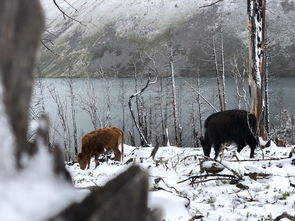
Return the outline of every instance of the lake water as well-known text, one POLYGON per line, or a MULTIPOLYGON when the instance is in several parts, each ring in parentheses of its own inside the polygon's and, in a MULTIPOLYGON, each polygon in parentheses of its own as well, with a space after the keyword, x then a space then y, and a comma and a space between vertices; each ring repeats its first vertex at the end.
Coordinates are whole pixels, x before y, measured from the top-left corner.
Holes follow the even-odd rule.
MULTIPOLYGON (((134 134, 137 145, 140 145, 138 137, 138 133, 134 127, 128 105, 128 100, 131 95, 135 93, 135 80, 132 78, 116 78, 112 79, 74 79, 72 83, 65 79, 38 79, 35 84, 35 91, 32 104, 32 113, 38 113, 44 104, 45 111, 49 113, 51 124, 51 139, 58 143, 62 143, 63 137, 63 132, 58 114, 57 102, 53 98, 54 96, 60 100, 60 104, 63 110, 68 129, 67 138, 72 136, 71 100, 70 85, 73 85, 76 120, 78 130, 79 141, 82 135, 94 129, 94 125, 87 110, 89 106, 96 107, 97 120, 96 127, 115 126, 122 128, 124 126, 126 137, 126 143, 132 143, 129 134, 134 134)), ((148 129, 147 134, 153 144, 157 135, 159 138, 162 133, 162 114, 167 115, 167 124, 170 141, 173 145, 173 114, 170 78, 161 80, 159 78, 156 83, 150 85, 142 94, 142 101, 140 105, 143 117, 148 129)), ((199 115, 195 90, 197 90, 197 81, 193 78, 177 78, 176 82, 177 100, 180 122, 183 133, 182 137, 183 141, 183 146, 193 146, 193 126, 199 131, 199 115)), ((291 114, 295 115, 295 78, 279 78, 270 82, 270 111, 272 124, 276 124, 274 116, 283 108, 286 108, 291 114)), ((217 108, 219 108, 218 102, 216 80, 213 78, 200 78, 200 90, 202 95, 213 105, 217 108)), ((238 108, 238 103, 235 82, 231 77, 226 80, 226 91, 227 109, 238 108)), ((201 99, 201 103, 202 123, 210 113, 214 112, 212 108, 201 99)), ((141 89, 146 83, 146 79, 138 80, 137 90, 141 89)), ((131 101, 137 117, 135 99, 131 101)), ((245 90, 248 92, 247 86, 245 81, 245 90)), ((245 108, 244 104, 241 108, 245 108)))

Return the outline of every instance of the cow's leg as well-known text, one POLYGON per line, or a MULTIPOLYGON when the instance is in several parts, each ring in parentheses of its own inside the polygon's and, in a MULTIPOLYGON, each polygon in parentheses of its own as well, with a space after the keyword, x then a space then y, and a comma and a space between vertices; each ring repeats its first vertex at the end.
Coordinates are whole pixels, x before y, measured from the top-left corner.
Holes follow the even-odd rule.
POLYGON ((87 161, 87 165, 88 163, 87 169, 91 168, 90 167, 91 155, 87 155, 87 159, 86 157, 87 161))
POLYGON ((214 159, 216 160, 219 154, 219 152, 221 147, 221 143, 215 143, 214 145, 215 155, 214 159))
POLYGON ((115 159, 116 161, 120 161, 121 159, 121 152, 117 149, 113 149, 114 155, 115 155, 115 159))

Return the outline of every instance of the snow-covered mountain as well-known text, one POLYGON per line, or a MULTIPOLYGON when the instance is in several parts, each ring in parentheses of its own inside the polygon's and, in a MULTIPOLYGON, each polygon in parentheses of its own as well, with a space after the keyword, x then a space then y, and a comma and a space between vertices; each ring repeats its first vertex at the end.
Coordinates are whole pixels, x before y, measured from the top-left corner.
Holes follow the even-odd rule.
MULTIPOLYGON (((83 1, 77 0, 57 1, 61 10, 65 12, 65 17, 51 0, 41 0, 44 8, 47 26, 42 40, 54 53, 42 47, 39 63, 43 75, 53 77, 66 76, 70 71, 73 76, 86 76, 86 73, 94 73, 100 70, 116 72, 123 76, 132 75, 132 64, 138 61, 138 52, 163 54, 157 58, 158 65, 163 66, 165 50, 165 42, 171 40, 179 56, 178 60, 181 66, 176 72, 180 75, 185 75, 195 71, 190 69, 200 63, 200 59, 208 59, 211 53, 210 49, 213 35, 222 30, 224 37, 226 59, 228 60, 235 54, 247 54, 247 25, 246 0, 232 0, 223 2, 211 7, 203 7, 215 1, 205 0, 99 0, 83 1)), ((295 0, 269 0, 268 5, 268 19, 271 62, 271 69, 273 73, 288 74, 294 74, 295 66, 294 60, 295 52, 294 47, 295 25, 294 20, 295 16, 295 0)), ((203 73, 209 74, 211 64, 202 62, 200 66, 203 73)), ((143 68, 145 62, 140 62, 139 69, 143 68)))

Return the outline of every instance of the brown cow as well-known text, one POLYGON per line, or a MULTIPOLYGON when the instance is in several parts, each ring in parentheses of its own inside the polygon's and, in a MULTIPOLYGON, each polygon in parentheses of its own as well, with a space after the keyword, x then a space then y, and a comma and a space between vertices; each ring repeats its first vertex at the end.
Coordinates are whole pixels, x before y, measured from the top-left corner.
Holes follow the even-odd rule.
POLYGON ((112 151, 115 155, 115 160, 120 161, 123 154, 124 135, 123 131, 115 127, 107 128, 98 129, 86 134, 82 138, 82 144, 81 151, 78 155, 77 159, 81 169, 84 170, 88 164, 88 170, 90 165, 90 161, 93 156, 95 157, 95 169, 99 164, 98 159, 99 155, 104 153, 106 149, 106 151, 112 151), (119 147, 120 142, 121 144, 121 149, 122 153, 120 152, 119 147))

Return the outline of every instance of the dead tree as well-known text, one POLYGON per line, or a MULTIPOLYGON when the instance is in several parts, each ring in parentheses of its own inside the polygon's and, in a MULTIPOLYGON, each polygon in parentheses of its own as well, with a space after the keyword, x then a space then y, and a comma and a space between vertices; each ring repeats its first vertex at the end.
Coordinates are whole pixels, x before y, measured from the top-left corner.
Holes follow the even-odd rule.
POLYGON ((70 74, 67 80, 67 84, 69 88, 70 99, 71 113, 73 131, 74 149, 75 155, 79 154, 78 153, 78 142, 77 129, 76 112, 76 106, 75 101, 76 99, 74 91, 74 84, 72 75, 70 70, 70 74))
POLYGON ((180 126, 178 108, 176 94, 175 72, 174 61, 175 63, 174 56, 175 53, 172 43, 171 29, 168 34, 169 36, 169 40, 167 46, 168 54, 169 66, 169 70, 171 78, 172 94, 173 115, 174 119, 174 126, 175 144, 176 146, 180 146, 180 136, 181 130, 180 126))
POLYGON ((216 78, 217 82, 218 96, 220 106, 220 110, 222 111, 226 110, 226 104, 225 85, 225 64, 224 57, 223 34, 221 30, 220 37, 220 50, 221 51, 217 50, 216 40, 214 39, 217 38, 218 40, 218 35, 217 37, 213 36, 212 45, 213 43, 213 57, 215 65, 216 78), (220 71, 220 65, 221 67, 221 74, 220 71))
POLYGON ((62 134, 65 160, 68 161, 70 161, 70 134, 68 120, 68 106, 66 98, 65 98, 62 100, 59 94, 56 90, 56 88, 52 88, 54 89, 49 89, 50 95, 52 99, 56 105, 57 109, 57 115, 60 121, 61 127, 63 132, 62 134))
POLYGON ((90 79, 91 78, 87 78, 86 85, 86 90, 85 92, 86 94, 80 97, 80 107, 82 110, 87 112, 90 118, 92 125, 94 129, 101 128, 103 124, 101 119, 100 112, 98 105, 98 96, 96 95, 94 86, 90 79))
POLYGON ((239 109, 243 109, 248 110, 249 106, 248 100, 247 97, 247 92, 245 88, 245 79, 246 71, 244 65, 240 68, 238 63, 238 59, 235 55, 230 62, 231 68, 231 73, 235 80, 236 91, 237 101, 237 108, 239 109))
POLYGON ((144 135, 143 131, 141 130, 139 125, 135 118, 134 112, 133 111, 131 102, 134 97, 136 98, 138 96, 143 93, 148 86, 153 83, 155 83, 156 82, 151 82, 150 73, 147 81, 144 87, 139 91, 129 97, 129 99, 128 104, 131 115, 132 118, 137 130, 138 130, 140 138, 141 144, 143 146, 149 146, 149 143, 147 139, 144 135))
POLYGON ((124 80, 121 79, 120 84, 120 91, 119 100, 121 105, 122 111, 122 130, 125 131, 125 109, 126 105, 125 100, 125 96, 126 92, 125 87, 124 80))
POLYGON ((264 104, 265 100, 264 93, 264 89, 263 85, 265 77, 265 27, 266 5, 266 0, 247 0, 247 9, 249 24, 248 22, 249 34, 249 72, 248 77, 249 81, 250 101, 250 112, 254 114, 258 120, 259 132, 260 137, 266 138, 264 123, 264 104))

